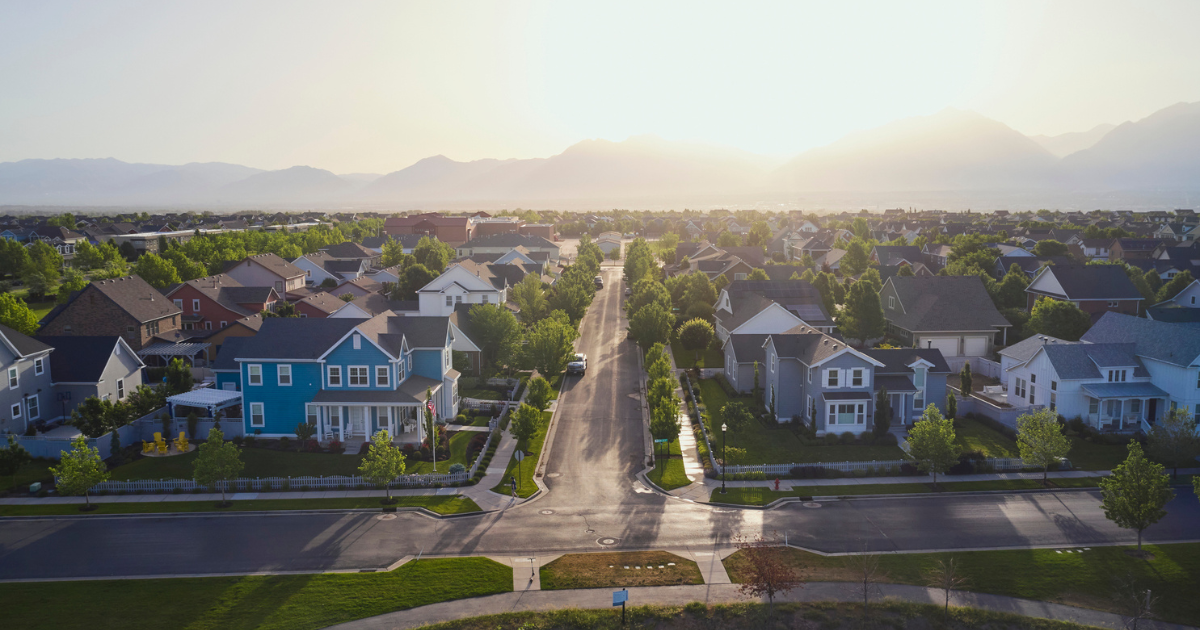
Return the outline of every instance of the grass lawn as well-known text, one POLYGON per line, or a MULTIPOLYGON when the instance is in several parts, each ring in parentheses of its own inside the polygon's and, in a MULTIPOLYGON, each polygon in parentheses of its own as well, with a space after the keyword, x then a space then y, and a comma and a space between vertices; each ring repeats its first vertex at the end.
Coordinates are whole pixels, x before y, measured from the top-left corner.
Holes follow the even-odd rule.
POLYGON ((502 392, 498 390, 486 388, 464 388, 460 390, 460 397, 489 400, 503 401, 508 399, 507 392, 502 392))
MULTIPOLYGON (((627 611, 629 623, 623 626, 621 611, 615 608, 534 612, 514 612, 470 618, 426 626, 426 630, 520 630, 528 628, 552 628, 558 630, 623 630, 627 628, 653 628, 657 630, 694 630, 698 628, 729 630, 776 628, 801 628, 846 629, 863 627, 863 608, 858 604, 821 602, 813 603, 739 604, 707 606, 697 601, 684 606, 630 606, 627 611)), ((1082 625, 978 610, 950 608, 950 626, 943 625, 943 610, 936 605, 873 601, 870 608, 872 628, 936 628, 951 627, 957 630, 998 629, 1046 630, 1085 630, 1082 625)))
MULTIPOLYGON (((53 480, 53 475, 49 472, 49 468, 58 464, 57 460, 38 458, 21 467, 15 477, 15 482, 13 481, 14 477, 8 475, 0 477, 0 488, 5 488, 22 495, 28 492, 29 485, 35 482, 49 482, 53 480)), ((0 442, 0 446, 6 445, 6 442, 0 442)))
POLYGON ((512 568, 483 558, 413 560, 391 572, 367 573, 233 577, 0 584, 0 601, 5 601, 5 627, 35 629, 139 629, 178 628, 226 630, 260 628, 311 629, 449 600, 512 592, 512 568))
POLYGON ((533 479, 539 456, 544 446, 552 413, 547 411, 542 413, 542 421, 537 432, 528 442, 518 442, 518 448, 527 454, 522 462, 517 461, 514 454, 510 460, 500 484, 490 490, 505 495, 511 495, 511 486, 508 480, 515 475, 518 480, 518 495, 523 498, 531 496, 539 489, 533 479))
POLYGON ((1111 470, 1124 461, 1128 454, 1127 443, 1119 444, 1102 444, 1089 442, 1074 436, 1070 436, 1072 447, 1067 457, 1074 466, 1083 470, 1111 470))
MULTIPOLYGON (((293 451, 280 451, 257 448, 241 448, 241 456, 245 465, 242 472, 242 477, 349 476, 356 476, 363 456, 356 454, 305 453, 293 451)), ((111 470, 111 480, 156 479, 191 479, 193 475, 193 463, 198 455, 198 450, 186 454, 164 458, 141 457, 130 463, 111 470)), ((438 462, 438 472, 448 472, 450 465, 457 462, 469 466, 465 459, 465 452, 473 432, 456 432, 450 436, 451 460, 438 462)), ((409 461, 406 474, 425 474, 432 471, 432 463, 409 461)))
POLYGON ((36 302, 27 303, 29 307, 35 316, 39 321, 44 317, 57 305, 56 301, 50 300, 52 301, 36 302))
POLYGON ((668 491, 693 483, 686 476, 682 458, 680 442, 677 438, 656 456, 656 466, 648 475, 650 480, 662 489, 668 491))
MULTIPOLYGON (((734 463, 759 464, 763 463, 772 464, 853 461, 883 461, 904 459, 903 451, 896 445, 859 445, 803 446, 796 435, 786 428, 768 429, 757 422, 751 422, 740 434, 730 431, 728 447, 744 448, 747 452, 747 461, 734 463)), ((729 400, 718 383, 711 379, 699 380, 700 395, 707 409, 704 419, 715 441, 712 445, 718 458, 722 447, 718 421, 714 423, 712 419, 729 400), (713 433, 714 424, 719 428, 713 433)))
MULTIPOLYGON (((1127 547, 1096 547, 1074 553, 1061 553, 1055 549, 964 552, 949 554, 911 554, 879 555, 879 563, 889 582, 925 585, 924 574, 936 559, 954 556, 961 564, 961 572, 968 580, 965 590, 1018 597, 1117 612, 1114 578, 1132 574, 1142 580, 1159 598, 1158 619, 1183 623, 1195 623, 1200 617, 1200 599, 1194 596, 1200 585, 1200 544, 1144 546, 1154 556, 1146 561, 1129 555, 1127 547)), ((791 564, 802 571, 809 581, 853 581, 853 573, 848 566, 852 561, 842 557, 824 557, 794 549, 782 549, 791 564)), ((737 584, 744 575, 744 559, 738 551, 723 562, 732 580, 737 584)))
POLYGON ((688 584, 703 584, 702 576, 695 562, 662 551, 567 554, 542 567, 540 575, 542 590, 675 585, 688 584))
POLYGON ((1016 442, 999 432, 984 425, 976 420, 962 418, 955 421, 956 427, 956 443, 962 451, 972 451, 979 450, 984 452, 986 456, 1001 458, 1016 457, 1020 456, 1016 442))
MULTIPOLYGON (((259 499, 244 501, 234 501, 228 508, 216 508, 214 501, 170 501, 147 503, 98 503, 96 511, 80 512, 78 506, 73 504, 13 505, 0 505, 0 516, 67 515, 73 516, 99 514, 162 513, 199 512, 229 512, 275 510, 356 509, 379 509, 383 508, 382 497, 360 498, 304 499, 259 499)), ((439 514, 460 514, 481 511, 471 498, 456 496, 403 496, 392 498, 397 502, 389 505, 397 507, 423 507, 439 514)))
MULTIPOLYGON (((794 486, 791 491, 774 491, 764 487, 728 488, 726 494, 721 494, 718 488, 711 493, 710 501, 714 502, 743 505, 766 505, 781 498, 823 496, 844 496, 878 494, 930 493, 935 491, 931 483, 913 482, 914 483, 822 486, 794 486)), ((939 491, 954 492, 1000 490, 1034 490, 1043 488, 1040 480, 995 480, 939 483, 939 491)), ((1051 480, 1055 488, 1099 487, 1099 478, 1068 478, 1051 480)))
POLYGON ((698 365, 696 363, 696 352, 685 350, 680 340, 674 340, 671 344, 671 351, 678 368, 683 369, 695 367, 706 368, 722 368, 724 365, 723 353, 720 349, 711 347, 707 349, 700 354, 700 361, 698 365))

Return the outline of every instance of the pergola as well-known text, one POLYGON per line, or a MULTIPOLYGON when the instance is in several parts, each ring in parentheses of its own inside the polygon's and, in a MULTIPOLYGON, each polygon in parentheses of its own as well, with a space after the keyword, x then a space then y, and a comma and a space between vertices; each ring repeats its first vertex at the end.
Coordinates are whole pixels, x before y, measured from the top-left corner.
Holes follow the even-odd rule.
POLYGON ((165 363, 176 357, 187 357, 193 366, 196 366, 196 355, 206 352, 211 343, 185 342, 174 343, 160 342, 145 347, 136 352, 139 358, 156 357, 162 357, 165 363))
POLYGON ((175 417, 174 406, 186 406, 207 409, 211 418, 219 410, 242 405, 242 394, 238 391, 209 388, 202 388, 168 397, 167 401, 171 406, 171 416, 175 417))

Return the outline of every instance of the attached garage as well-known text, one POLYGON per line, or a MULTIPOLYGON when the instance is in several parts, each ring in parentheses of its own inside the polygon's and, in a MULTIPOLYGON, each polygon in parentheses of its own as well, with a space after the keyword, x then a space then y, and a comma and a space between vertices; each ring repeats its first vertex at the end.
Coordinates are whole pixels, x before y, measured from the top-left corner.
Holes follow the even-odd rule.
POLYGON ((957 337, 945 338, 936 338, 926 338, 922 339, 921 346, 927 348, 933 348, 941 351, 943 357, 952 357, 961 356, 958 350, 959 340, 957 337))
POLYGON ((987 354, 988 342, 987 337, 979 336, 975 337, 964 337, 964 350, 963 354, 966 356, 984 356, 987 354))

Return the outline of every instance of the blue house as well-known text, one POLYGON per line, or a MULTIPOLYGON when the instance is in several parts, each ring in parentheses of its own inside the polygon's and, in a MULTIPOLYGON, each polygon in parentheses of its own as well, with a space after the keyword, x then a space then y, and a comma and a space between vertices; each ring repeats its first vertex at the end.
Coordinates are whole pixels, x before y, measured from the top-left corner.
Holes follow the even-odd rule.
POLYGON ((425 437, 421 421, 428 394, 439 419, 453 418, 458 412, 458 372, 452 369, 452 346, 456 333, 448 317, 402 317, 388 311, 370 319, 268 318, 256 336, 225 345, 215 367, 218 389, 241 391, 245 433, 272 437, 291 436, 299 423, 306 422, 317 427, 317 439, 366 440, 379 429, 387 429, 400 443, 419 443, 425 437))

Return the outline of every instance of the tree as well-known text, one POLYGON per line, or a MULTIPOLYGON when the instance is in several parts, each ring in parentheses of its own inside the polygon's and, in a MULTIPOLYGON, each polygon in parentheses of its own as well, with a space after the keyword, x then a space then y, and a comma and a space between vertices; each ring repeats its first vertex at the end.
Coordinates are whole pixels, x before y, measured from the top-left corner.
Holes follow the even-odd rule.
POLYGON ((745 244, 748 246, 756 246, 765 249, 771 239, 772 233, 768 224, 764 221, 756 221, 751 226, 750 232, 746 235, 745 244))
POLYGON ((195 481, 204 486, 210 486, 219 483, 222 495, 221 505, 227 505, 225 492, 227 482, 237 479, 243 469, 244 465, 240 457, 239 447, 231 442, 225 442, 223 434, 217 427, 210 429, 206 442, 199 446, 199 453, 193 463, 195 481))
POLYGON ((857 276, 866 270, 870 263, 869 254, 865 243, 861 240, 857 238, 850 242, 846 249, 846 254, 841 258, 840 265, 840 269, 844 275, 853 276, 857 276))
POLYGON ((1179 465, 1194 466, 1197 457, 1200 453, 1200 437, 1196 433, 1197 424, 1189 410, 1185 406, 1171 411, 1164 418, 1153 425, 1148 435, 1147 449, 1152 457, 1159 462, 1172 467, 1172 479, 1176 478, 1179 465))
POLYGON ((391 267, 402 263, 406 255, 403 251, 403 246, 401 242, 389 236, 383 244, 381 252, 381 265, 385 268, 391 267))
POLYGON ((405 455, 392 443, 392 438, 387 430, 380 430, 374 434, 368 452, 360 464, 358 469, 362 477, 377 486, 383 485, 386 492, 386 502, 391 504, 390 483, 406 471, 405 455))
POLYGON ((951 592, 966 586, 968 582, 967 578, 963 575, 957 557, 938 558, 932 567, 925 574, 927 586, 944 591, 944 620, 948 620, 948 607, 951 592))
MULTIPOLYGON (((185 282, 191 280, 203 277, 207 274, 207 267, 203 264, 187 257, 180 248, 173 248, 163 256, 175 269, 180 279, 185 282)), ((292 257, 294 258, 299 257, 299 254, 292 257)))
POLYGON ((937 483, 937 475, 948 471, 950 467, 957 463, 959 454, 952 420, 943 417, 934 404, 930 403, 925 410, 921 420, 917 421, 909 432, 909 453, 918 463, 919 470, 933 474, 935 487, 937 483))
POLYGON ((960 383, 960 390, 965 398, 970 396, 973 391, 973 377, 970 364, 969 362, 965 362, 959 373, 960 383))
POLYGON ((152 286, 158 289, 163 289, 173 284, 177 284, 181 282, 180 276, 174 265, 154 253, 148 252, 139 258, 134 266, 134 272, 152 286))
POLYGON ((10 476, 10 487, 15 485, 15 476, 23 466, 31 462, 32 458, 26 449, 16 442, 15 436, 9 433, 7 443, 7 448, 0 449, 0 475, 10 476))
POLYGON ((729 247, 736 247, 742 245, 742 240, 740 236, 734 234, 727 229, 720 231, 717 240, 717 246, 722 248, 729 247))
POLYGON ((698 367, 702 352, 713 342, 715 334, 712 324, 702 319, 697 318, 686 321, 678 330, 678 337, 684 348, 695 353, 695 363, 698 367))
POLYGON ((901 277, 911 277, 916 276, 911 266, 905 263, 902 263, 897 271, 897 275, 901 277))
POLYGON ((435 272, 424 265, 417 263, 404 270, 391 299, 402 300, 416 300, 416 291, 427 285, 439 276, 441 272, 435 272))
POLYGON ((874 584, 887 581, 888 575, 880 565, 880 555, 873 553, 868 553, 865 543, 861 552, 846 557, 847 568, 855 575, 856 586, 861 587, 864 607, 863 613, 865 621, 869 614, 869 598, 874 584))
POLYGON ((1017 418, 1017 442, 1021 457, 1025 463, 1043 468, 1043 486, 1047 485, 1049 466, 1057 462, 1070 451, 1071 444, 1058 422, 1056 413, 1049 409, 1043 409, 1030 414, 1023 414, 1017 418))
MULTIPOLYGON (((9 293, 2 293, 0 297, 0 323, 26 335, 35 335, 39 329, 38 318, 23 300, 9 293)), ((1 242, 7 239, 0 239, 1 242)))
POLYGON ((587 285, 583 285, 578 282, 563 282, 564 278, 555 287, 553 292, 548 300, 548 307, 553 310, 561 311, 567 314, 572 322, 576 324, 582 320, 591 301, 593 290, 590 277, 587 285))
POLYGON ((521 328, 514 314, 506 307, 496 304, 475 304, 469 310, 472 330, 476 333, 472 336, 480 347, 483 363, 490 367, 511 363, 519 350, 521 341, 521 328))
POLYGON ((540 321, 549 312, 542 281, 536 274, 528 274, 511 289, 511 299, 518 307, 521 319, 527 326, 540 321))
POLYGON ((22 244, 15 240, 0 238, 0 274, 5 273, 12 275, 19 278, 30 261, 28 252, 22 244))
POLYGON ((627 315, 630 316, 648 304, 655 303, 659 304, 665 309, 670 310, 672 306, 671 294, 662 283, 653 278, 644 278, 634 284, 630 296, 625 305, 627 315))
POLYGON ((138 258, 138 252, 129 240, 120 243, 122 244, 117 248, 121 256, 128 262, 135 262, 138 258))
POLYGON ((528 363, 544 376, 552 378, 561 374, 575 354, 573 343, 578 336, 576 329, 569 323, 552 316, 536 323, 527 334, 525 353, 528 363))
POLYGON ((436 274, 442 273, 449 262, 455 255, 454 249, 447 244, 435 238, 424 236, 419 241, 413 252, 416 263, 423 266, 436 274))
POLYGON ((1100 480, 1100 486, 1102 498, 1101 507, 1106 517, 1120 527, 1138 530, 1138 551, 1141 551, 1143 531, 1166 515, 1164 507, 1174 496, 1162 465, 1146 459, 1140 444, 1132 440, 1128 447, 1129 453, 1126 460, 1112 471, 1111 475, 1100 480))
POLYGON ((1190 271, 1185 270, 1177 274, 1168 282, 1159 289, 1156 296, 1155 302, 1160 303, 1171 299, 1194 281, 1194 279, 1190 271))
POLYGON ((653 303, 639 309, 630 319, 628 328, 630 335, 639 346, 646 348, 656 343, 666 343, 670 341, 671 334, 674 323, 674 318, 669 311, 663 308, 661 304, 653 303))
POLYGON ((876 437, 880 437, 888 433, 893 414, 888 393, 886 388, 881 388, 876 396, 874 413, 873 418, 873 433, 876 437))
POLYGON ((540 411, 545 411, 549 406, 552 394, 552 389, 550 383, 544 378, 539 376, 530 380, 527 387, 526 402, 540 411))
POLYGON ((538 431, 542 420, 542 411, 531 405, 522 403, 513 416, 510 427, 511 434, 517 439, 519 444, 523 444, 528 448, 528 443, 538 431))
POLYGON ((55 248, 42 241, 38 240, 27 248, 29 259, 21 273, 21 277, 27 288, 30 295, 37 296, 51 296, 57 293, 63 261, 62 257, 55 248))
POLYGON ((800 259, 800 264, 810 270, 815 267, 815 262, 812 257, 810 252, 804 251, 800 259))
POLYGON ((1050 257, 1065 256, 1069 255, 1069 250, 1067 245, 1059 241, 1051 239, 1048 239, 1037 242, 1033 251, 1035 255, 1043 257, 1050 257))
POLYGON ((180 358, 173 358, 168 364, 165 377, 165 384, 168 395, 174 395, 191 391, 194 384, 194 378, 190 368, 187 367, 180 358))
POLYGON ((1027 299, 1025 290, 1028 285, 1028 279, 1017 263, 1013 263, 1005 274, 1002 280, 993 286, 994 292, 993 296, 998 308, 1024 308, 1027 299))
POLYGON ((121 463, 121 454, 122 456, 119 431, 116 427, 111 431, 110 438, 110 458, 112 458, 115 463, 121 463))
MULTIPOLYGON (((316 426, 305 421, 299 423, 294 431, 297 438, 297 450, 300 451, 316 434, 317 430, 316 426)), ((189 423, 190 425, 190 416, 189 423)))
POLYGON ((746 278, 747 281, 769 281, 770 279, 768 275, 764 269, 760 268, 755 268, 746 278))
MULTIPOLYGON (((672 370, 670 361, 664 354, 657 357, 654 361, 650 362, 647 368, 647 372, 651 382, 664 379, 670 380, 672 375, 672 370)), ((654 344, 658 346, 662 344, 654 344)))
POLYGON ((113 430, 128 423, 129 419, 127 405, 122 402, 113 403, 109 400, 91 396, 86 399, 71 412, 70 424, 80 430, 82 434, 90 438, 98 438, 108 431, 113 430))
POLYGON ((886 328, 886 323, 877 290, 871 283, 860 280, 851 285, 849 293, 847 294, 845 307, 839 312, 838 327, 847 338, 860 340, 864 344, 870 339, 882 337, 886 328))
POLYGON ((789 592, 794 589, 803 587, 802 576, 794 569, 785 556, 785 547, 779 544, 773 537, 769 539, 758 534, 752 539, 738 535, 734 541, 744 563, 743 580, 739 587, 740 593, 746 597, 759 598, 766 594, 771 606, 775 595, 789 592))
POLYGON ((952 420, 957 417, 957 400, 953 393, 951 392, 947 394, 946 411, 946 416, 952 420))
POLYGON ((1060 301, 1045 297, 1040 297, 1035 304, 1026 326, 1027 332, 1033 334, 1047 335, 1070 341, 1077 341, 1090 328, 1091 322, 1090 316, 1082 311, 1072 302, 1060 301))
POLYGON ((735 435, 739 435, 742 430, 749 426, 753 419, 751 413, 743 404, 736 402, 728 402, 720 409, 720 418, 723 424, 727 425, 733 431, 735 435))
POLYGON ((57 302, 61 304, 65 304, 73 292, 80 291, 88 285, 88 281, 85 275, 80 271, 74 267, 67 267, 62 274, 62 282, 58 288, 57 302))
POLYGON ((107 480, 109 476, 106 466, 100 456, 97 448, 88 446, 86 437, 80 435, 72 441, 72 450, 63 454, 59 466, 49 468, 50 473, 55 477, 57 491, 62 495, 70 496, 83 495, 90 510, 90 491, 94 486, 107 480))
POLYGON ((654 440, 665 440, 668 445, 668 453, 671 444, 680 436, 680 426, 678 416, 678 407, 661 404, 651 410, 650 432, 654 440))

